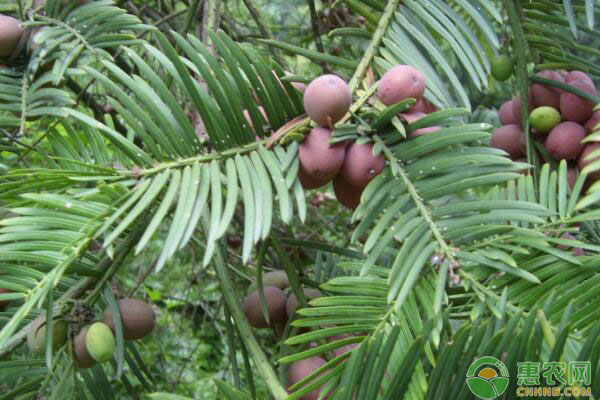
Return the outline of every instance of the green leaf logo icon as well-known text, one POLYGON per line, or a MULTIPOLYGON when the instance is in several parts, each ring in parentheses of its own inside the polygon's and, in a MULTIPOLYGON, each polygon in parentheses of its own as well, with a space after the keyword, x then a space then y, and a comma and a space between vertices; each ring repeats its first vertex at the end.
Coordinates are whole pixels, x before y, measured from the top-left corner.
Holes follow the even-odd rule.
POLYGON ((467 373, 466 382, 469 388, 473 394, 483 399, 494 399, 502 395, 508 386, 509 382, 509 375, 506 366, 499 360, 493 357, 482 357, 472 363, 467 373))

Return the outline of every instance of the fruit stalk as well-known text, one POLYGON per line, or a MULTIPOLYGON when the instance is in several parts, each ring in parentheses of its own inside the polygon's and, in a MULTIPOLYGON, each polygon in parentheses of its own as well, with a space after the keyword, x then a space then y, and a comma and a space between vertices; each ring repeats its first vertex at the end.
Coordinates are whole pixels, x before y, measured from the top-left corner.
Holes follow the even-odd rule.
POLYGON ((377 27, 372 36, 371 42, 365 52, 365 54, 361 60, 350 81, 349 86, 352 94, 356 90, 363 76, 371 64, 373 58, 379 49, 380 43, 383 37, 391 20, 391 18, 398 6, 400 0, 389 0, 384 11, 379 20, 377 27))

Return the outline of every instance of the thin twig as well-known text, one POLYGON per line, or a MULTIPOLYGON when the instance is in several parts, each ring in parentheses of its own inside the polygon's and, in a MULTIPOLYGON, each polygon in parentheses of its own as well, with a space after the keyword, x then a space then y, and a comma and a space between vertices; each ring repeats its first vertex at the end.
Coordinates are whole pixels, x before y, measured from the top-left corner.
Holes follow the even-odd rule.
MULTIPOLYGON (((311 18, 311 24, 314 36, 314 39, 316 47, 319 52, 324 54, 325 51, 320 32, 319 22, 314 0, 307 0, 310 12, 311 18)), ((324 62, 320 62, 321 67, 322 67, 324 72, 327 72, 329 69, 328 65, 324 62)))
MULTIPOLYGON (((273 40, 274 38, 272 33, 267 25, 263 21, 264 19, 260 12, 253 2, 252 0, 243 0, 243 1, 256 23, 259 30, 264 37, 264 38, 273 40)), ((285 68, 287 64, 278 51, 270 46, 268 46, 269 50, 272 54, 278 64, 285 68)))

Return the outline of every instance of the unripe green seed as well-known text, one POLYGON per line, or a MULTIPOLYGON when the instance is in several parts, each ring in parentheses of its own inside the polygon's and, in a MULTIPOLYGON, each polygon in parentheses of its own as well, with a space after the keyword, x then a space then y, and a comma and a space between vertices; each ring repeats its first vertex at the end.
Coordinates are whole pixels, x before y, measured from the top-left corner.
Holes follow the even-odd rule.
MULTIPOLYGON (((30 327, 27 338, 28 347, 34 355, 43 355, 46 350, 46 319, 45 315, 40 315, 35 319, 30 327)), ((65 321, 61 320, 54 320, 52 324, 52 350, 55 351, 65 343, 67 339, 67 325, 65 321)))
POLYGON ((544 134, 549 132, 557 125, 561 122, 561 116, 558 110, 552 107, 542 106, 534 109, 530 114, 529 118, 531 126, 534 129, 538 132, 544 134))
POLYGON ((508 79, 512 75, 513 71, 513 63, 508 57, 501 55, 493 57, 491 61, 491 74, 496 80, 500 81, 504 81, 508 79))
POLYGON ((116 345, 115 338, 109 326, 101 322, 96 322, 91 325, 88 330, 85 339, 86 347, 93 359, 99 362, 105 362, 111 360, 114 356, 116 345))

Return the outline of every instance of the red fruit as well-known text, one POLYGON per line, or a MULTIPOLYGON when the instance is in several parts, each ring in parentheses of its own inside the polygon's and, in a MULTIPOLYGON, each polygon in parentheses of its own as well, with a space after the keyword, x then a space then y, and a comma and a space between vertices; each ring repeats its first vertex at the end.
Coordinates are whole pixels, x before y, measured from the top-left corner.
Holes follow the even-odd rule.
POLYGON ((573 188, 578 177, 578 171, 576 167, 568 167, 567 170, 567 181, 570 188, 573 189, 573 188))
POLYGON ((588 131, 594 131, 600 129, 600 127, 596 128, 597 125, 600 124, 600 111, 595 111, 592 115, 586 122, 584 126, 588 131))
POLYGON ((501 125, 505 125, 514 124, 520 125, 521 121, 516 119, 513 112, 513 100, 509 100, 501 105, 498 113, 501 125))
MULTIPOLYGON (((513 109, 513 115, 516 121, 518 121, 518 124, 521 125, 522 120, 521 105, 521 101, 520 97, 516 96, 512 99, 513 109)), ((528 113, 532 113, 531 112, 534 108, 532 97, 530 92, 529 94, 528 109, 528 113)))
MULTIPOLYGON (((286 312, 288 317, 291 318, 298 306, 298 300, 295 294, 291 293, 286 302, 286 312)), ((304 294, 307 300, 310 300, 321 296, 320 291, 310 288, 306 288, 308 289, 304 289, 304 294)))
POLYGON ((326 74, 315 79, 309 84, 304 93, 304 108, 310 118, 318 124, 330 127, 342 118, 349 109, 351 102, 351 93, 349 87, 345 81, 336 75, 326 74))
POLYGON ((430 102, 426 99, 425 98, 421 98, 416 104, 409 109, 409 112, 420 112, 428 114, 437 111, 436 107, 430 102))
MULTIPOLYGON (((560 95, 562 91, 557 88, 543 85, 538 83, 531 84, 531 91, 533 102, 535 107, 546 106, 552 107, 558 109, 560 104, 560 95)), ((537 73, 536 76, 564 83, 564 79, 559 72, 551 70, 544 70, 537 73)))
MULTIPOLYGON (((587 99, 578 96, 570 92, 564 91, 560 97, 560 110, 564 120, 582 123, 592 116, 595 104, 587 99)), ((568 83, 572 86, 580 89, 588 93, 595 95, 597 94, 596 90, 593 84, 585 80, 575 80, 568 83)))
POLYGON ((564 77, 564 79, 565 83, 569 83, 576 80, 586 80, 593 84, 593 81, 591 77, 587 74, 581 71, 575 71, 577 70, 567 73, 564 77))
POLYGON ((316 179, 304 171, 300 164, 298 172, 298 178, 302 186, 305 190, 316 189, 321 187, 327 184, 330 180, 324 180, 316 179))
POLYGON ((582 152, 584 145, 580 142, 586 137, 586 131, 584 127, 574 122, 567 121, 559 124, 551 131, 546 140, 545 146, 549 153, 557 160, 566 159, 566 160, 575 159, 582 152))
MULTIPOLYGON (((422 128, 416 130, 408 135, 409 138, 412 138, 423 135, 440 130, 442 128, 439 126, 434 126, 430 127, 422 128)), ((408 113, 398 114, 403 118, 410 124, 426 116, 427 114, 420 112, 412 112, 408 113)))
MULTIPOLYGON (((360 342, 356 342, 358 343, 353 343, 342 346, 332 350, 332 351, 336 357, 351 351, 360 345, 360 342)), ((328 338, 327 339, 328 342, 335 342, 339 340, 342 340, 353 336, 355 335, 344 334, 340 334, 342 335, 335 335, 328 338)))
MULTIPOLYGON (((586 145, 581 153, 578 158, 577 163, 579 170, 583 170, 587 166, 591 164, 596 161, 600 160, 600 157, 595 157, 588 160, 588 156, 593 152, 600 149, 600 143, 591 143, 586 145)), ((591 180, 596 180, 600 178, 600 170, 593 172, 588 174, 588 178, 593 179, 591 180)))
POLYGON ((299 147, 299 160, 303 170, 306 174, 315 179, 321 181, 328 181, 338 173, 344 163, 346 150, 344 143, 330 144, 329 141, 331 137, 331 129, 319 127, 311 130, 299 147))
POLYGON ((523 135, 523 131, 519 125, 513 124, 509 124, 501 127, 495 130, 491 138, 491 146, 503 150, 508 153, 509 156, 514 159, 523 156, 524 154, 519 143, 523 135))
POLYGON ((360 204, 360 200, 364 187, 357 187, 349 183, 340 175, 337 175, 333 180, 333 189, 337 200, 344 206, 350 209, 355 209, 360 204))
POLYGON ((341 170, 341 174, 346 181, 350 184, 359 187, 364 187, 376 176, 381 173, 385 165, 385 159, 382 153, 375 155, 373 153, 373 148, 372 144, 368 143, 359 144, 355 142, 348 147, 345 160, 341 170))
POLYGON ((18 45, 23 35, 24 31, 20 24, 19 20, 10 16, 0 14, 0 57, 6 58, 12 56, 18 45))
POLYGON ((397 65, 386 72, 382 77, 379 84, 377 95, 380 101, 387 105, 395 104, 407 98, 414 98, 418 101, 423 95, 425 89, 426 81, 425 77, 414 67, 407 65, 397 65))
MULTIPOLYGON (((292 385, 298 382, 325 364, 326 362, 323 358, 319 357, 312 357, 295 362, 291 364, 288 370, 288 378, 290 385, 292 385)), ((302 399, 307 400, 317 400, 322 387, 319 387, 313 391, 303 396, 302 399)))
POLYGON ((407 121, 410 124, 426 116, 427 114, 423 112, 409 112, 407 113, 401 113, 398 115, 407 121))
MULTIPOLYGON (((284 292, 275 287, 264 287, 264 295, 267 306, 269 318, 272 325, 276 323, 284 322, 287 317, 286 310, 286 302, 287 298, 284 292)), ((254 291, 245 298, 242 308, 250 324, 251 325, 257 328, 265 328, 269 326, 263 315, 260 304, 258 291, 254 291)))

